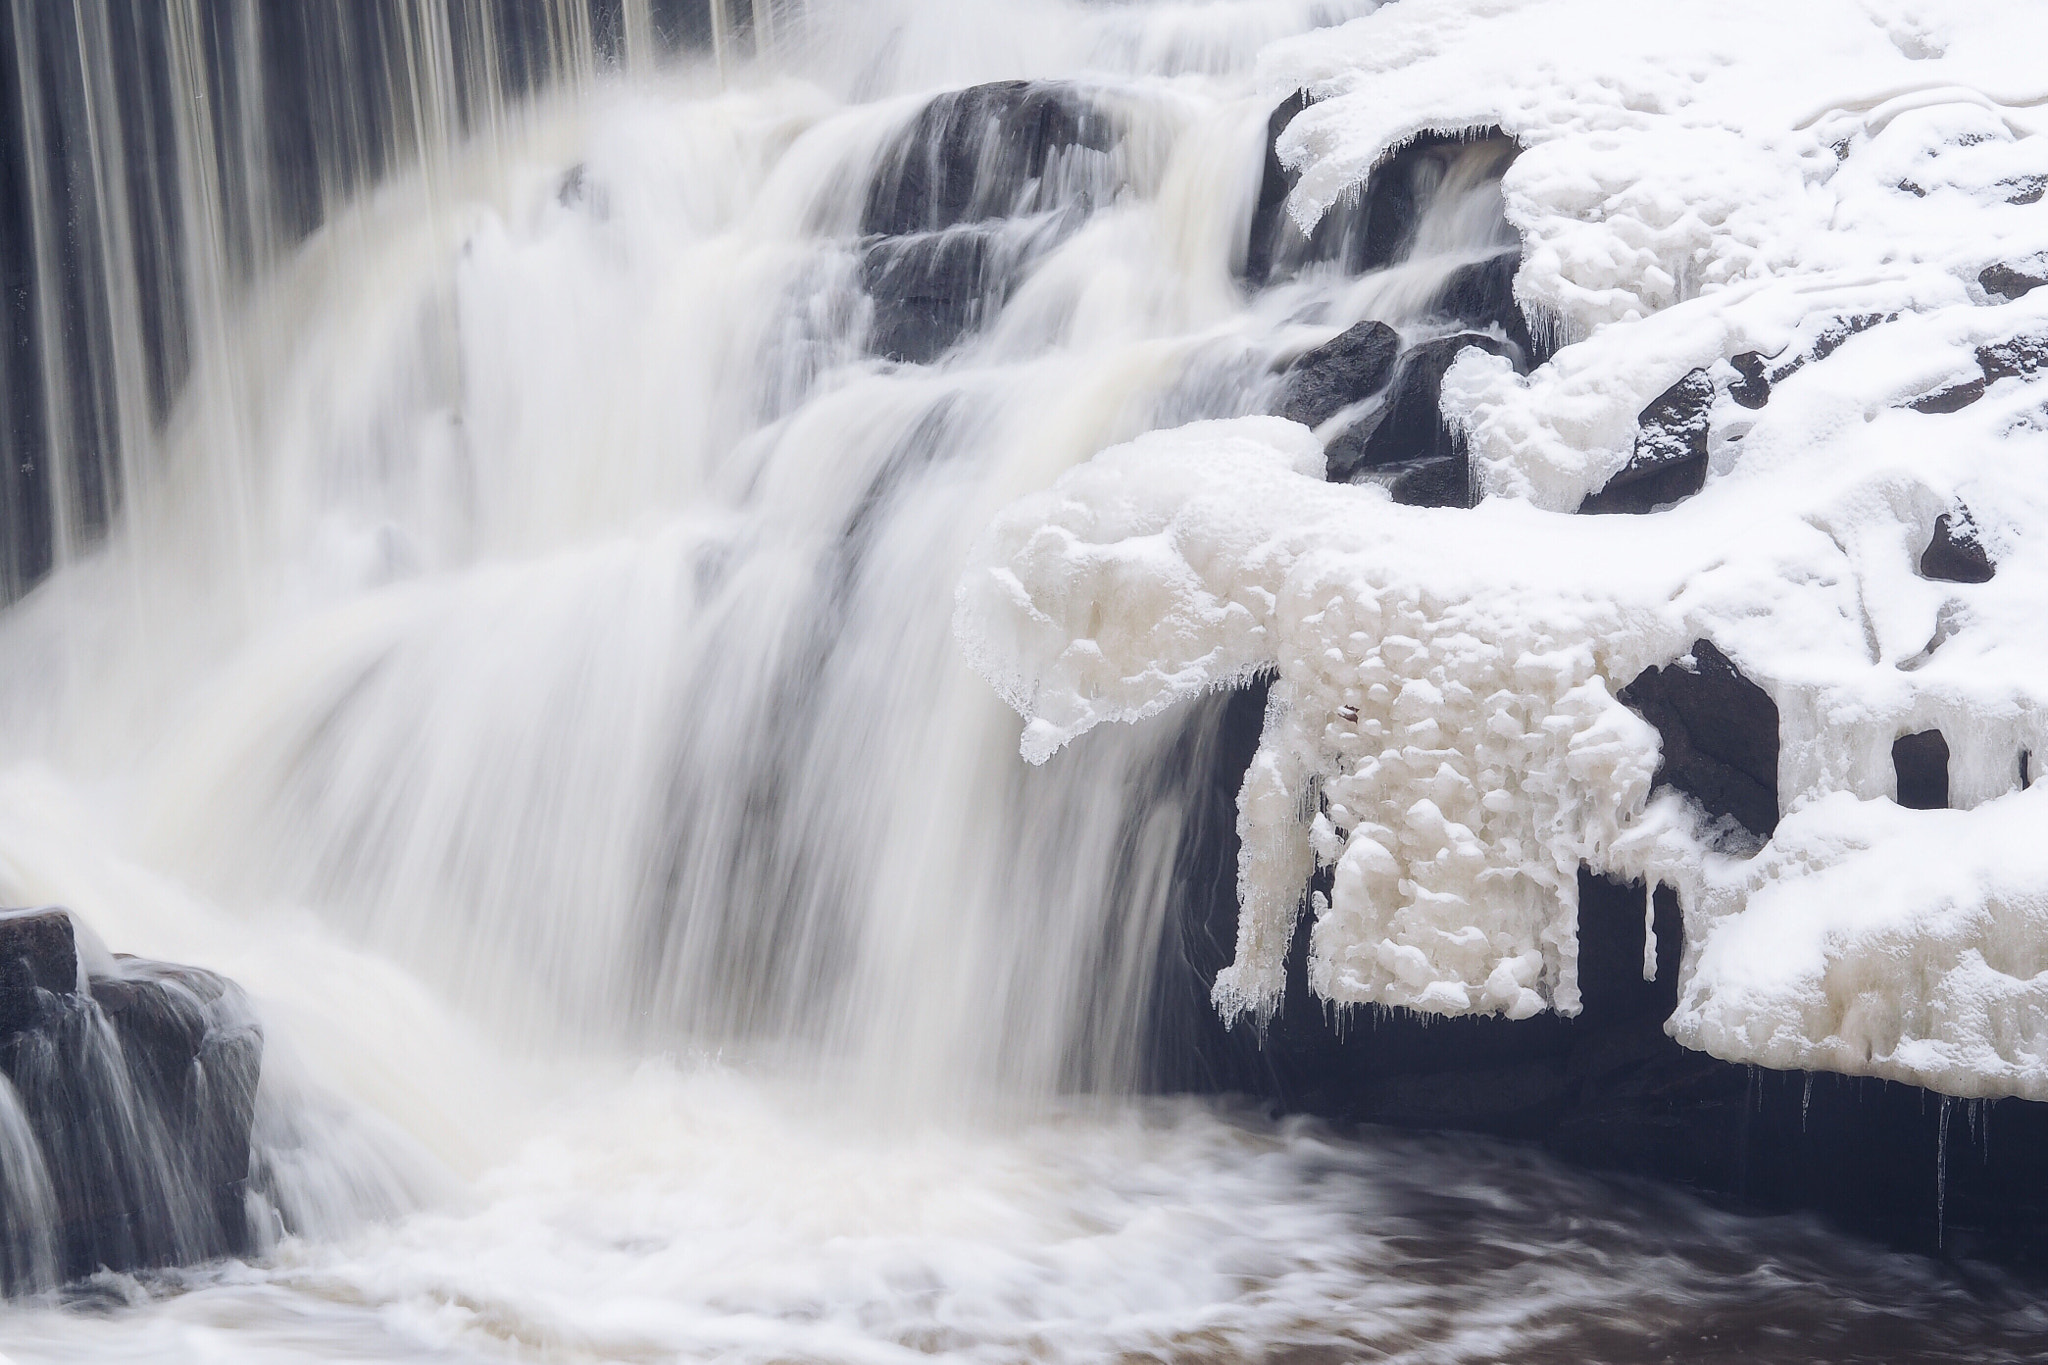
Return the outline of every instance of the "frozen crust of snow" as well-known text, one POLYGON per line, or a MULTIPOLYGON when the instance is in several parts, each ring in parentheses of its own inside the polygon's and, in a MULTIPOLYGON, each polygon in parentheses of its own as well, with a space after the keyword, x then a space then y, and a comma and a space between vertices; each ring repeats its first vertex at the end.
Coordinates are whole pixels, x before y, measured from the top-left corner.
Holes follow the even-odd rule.
POLYGON ((1314 437, 1275 418, 1195 425, 1107 451, 996 518, 960 585, 955 627, 972 660, 1026 718, 1022 751, 1035 762, 1102 720, 1133 720, 1264 671, 1274 678, 1264 736, 1242 790, 1239 953, 1214 990, 1226 1015, 1270 1012, 1310 869, 1334 868, 1333 894, 1315 904, 1310 983, 1323 997, 1452 1014, 1576 1009, 1576 867, 1675 884, 1686 914, 1677 1039, 1731 1060, 1898 1077, 1956 1094, 2047 1097, 2048 921, 2040 796, 2018 790, 2048 750, 2048 380, 1980 371, 1978 349, 2048 336, 2048 287, 2010 301, 1977 278, 2003 262, 2048 275, 2047 5, 1985 4, 1404 0, 1339 29, 1273 45, 1260 60, 1267 90, 1313 97, 1278 142, 1300 179, 1289 209, 1307 225, 1415 134, 1499 125, 1525 147, 1502 188, 1524 248, 1517 298, 1566 345, 1530 375, 1469 349, 1445 378, 1443 403, 1488 497, 1474 510, 1400 508, 1373 489, 1326 485, 1314 437), (1674 793, 1649 794, 1659 739, 1613 696, 1644 667, 1677 659, 1707 637, 1774 698, 1781 716, 1778 832, 1754 857, 1717 849, 1702 811, 1674 793), (1642 408, 1700 366, 1715 382, 1706 489, 1650 516, 1565 516, 1627 462, 1642 408), (1929 728, 1950 745, 1950 811, 1896 806, 1892 741, 1929 728), (1998 569, 1986 583, 1931 581, 1916 568, 1939 516, 1967 506, 1998 569), (1731 357, 1773 356, 1770 400, 1756 411, 1733 402, 1731 357), (1988 376, 1969 404, 1925 401, 1988 376))

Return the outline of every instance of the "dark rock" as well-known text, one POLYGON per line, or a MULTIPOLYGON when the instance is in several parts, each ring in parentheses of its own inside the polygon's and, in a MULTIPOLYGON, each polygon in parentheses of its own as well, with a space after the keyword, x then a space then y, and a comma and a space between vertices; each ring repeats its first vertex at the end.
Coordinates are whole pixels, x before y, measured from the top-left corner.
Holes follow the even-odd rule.
POLYGON ((1520 148, 1496 126, 1447 133, 1424 133, 1399 149, 1369 177, 1360 207, 1362 220, 1352 230, 1353 270, 1376 269, 1407 257, 1422 215, 1448 177, 1453 163, 1466 155, 1485 159, 1484 173, 1497 179, 1513 161, 1520 148))
POLYGON ((1645 513, 1700 491, 1706 476, 1710 409, 1716 392, 1707 368, 1692 370, 1641 412, 1633 453, 1627 463, 1599 491, 1585 499, 1578 510, 1583 513, 1645 513))
POLYGON ((1286 214, 1285 201, 1299 177, 1281 164, 1274 144, 1291 120, 1307 106, 1306 96, 1299 91, 1277 106, 1269 117, 1260 190, 1248 238, 1244 277, 1256 286, 1270 281, 1286 235, 1300 236, 1286 214))
POLYGON ((2001 379, 2030 376, 2048 367, 2048 335, 2023 335, 1978 347, 1977 359, 1987 379, 1994 382, 2001 379))
POLYGON ((868 349, 885 358, 906 363, 930 363, 973 328, 998 304, 990 269, 991 243, 987 230, 969 227, 902 238, 882 238, 863 249, 860 265, 861 282, 874 304, 868 349))
POLYGON ((1909 405, 1914 410, 1929 414, 1946 414, 1959 411, 1982 398, 1988 387, 1986 379, 1979 378, 1953 385, 1916 400, 1909 405))
POLYGON ((1825 359, 1852 337, 1891 320, 1897 315, 1871 314, 1856 314, 1840 318, 1821 330, 1817 335, 1808 357, 1812 361, 1817 362, 1825 359))
POLYGON ((1400 344, 1399 334, 1384 322, 1368 321, 1357 324, 1330 341, 1302 355, 1289 366, 1283 386, 1278 415, 1313 427, 1321 424, 1345 406, 1363 400, 1385 387, 1393 371, 1400 344))
MULTIPOLYGON (((6 995, 26 990, 38 999, 33 1014, 11 1009, 0 1045, 0 1069, 11 1082, 55 1198, 55 1275, 74 1279, 100 1268, 125 1269, 185 1263, 247 1251, 251 1241, 243 1201, 263 1041, 238 987, 201 969, 122 958, 112 976, 93 976, 80 991, 70 916, 60 910, 0 916, 0 943, 29 947, 6 961, 6 995)), ((10 1255, 5 1262, 18 1281, 31 1273, 24 1257, 10 1255)))
POLYGON ((2006 202, 2018 205, 2039 203, 2048 192, 2048 175, 2029 175, 2015 178, 2002 182, 2000 187, 2006 190, 2006 202))
POLYGON ((1684 1049, 1663 1032, 1676 998, 1682 934, 1675 896, 1661 888, 1654 898, 1655 980, 1642 981, 1645 890, 1581 872, 1579 888, 1581 1014, 1572 1019, 1422 1018, 1406 1011, 1367 1009, 1337 1015, 1307 996, 1305 934, 1296 934, 1286 1002, 1262 1036, 1247 1028, 1226 1030, 1208 1005, 1208 985, 1233 952, 1236 919, 1234 794, 1257 743, 1265 689, 1256 687, 1206 703, 1175 753, 1192 796, 1173 887, 1175 914, 1162 941, 1151 1050, 1155 1085, 1169 1091, 1238 1091, 1263 1099, 1274 1113, 1305 1112, 1334 1120, 1489 1133, 1529 1141, 1574 1164, 1672 1181, 1745 1209, 1814 1209, 1844 1228, 1913 1250, 1994 1258, 2037 1273, 2048 1268, 2048 1105, 2019 1100, 1959 1101, 1896 1082, 1745 1067, 1684 1049))
POLYGON ((1403 259, 1412 245, 1418 221, 1460 157, 1471 156, 1484 162, 1479 173, 1497 179, 1520 149, 1496 126, 1449 133, 1425 133, 1403 146, 1370 174, 1357 200, 1334 205, 1305 238, 1286 212, 1285 202, 1299 178, 1281 164, 1273 143, 1308 102, 1299 92, 1277 107, 1269 119, 1266 158, 1246 251, 1244 278, 1255 287, 1286 277, 1313 263, 1337 264, 1350 274, 1378 268, 1403 259))
POLYGON ((1902 736, 1895 741, 1892 750, 1896 779, 1898 804, 1909 809, 1945 809, 1949 803, 1949 748, 1940 730, 1930 730, 1902 736))
POLYGON ((1394 503, 1410 506, 1471 508, 1477 504, 1477 494, 1469 459, 1461 455, 1415 461, 1401 466, 1383 466, 1382 472, 1394 475, 1388 485, 1394 503))
POLYGON ((1732 356, 1730 362, 1739 377, 1729 387, 1730 396, 1739 405, 1752 410, 1762 408, 1768 400, 1772 381, 1766 363, 1766 358, 1754 350, 1732 356))
POLYGON ((1505 354, 1505 343, 1484 333, 1461 333, 1421 343, 1401 356, 1382 407, 1338 435, 1328 446, 1328 478, 1333 482, 1351 482, 1363 471, 1410 461, 1454 459, 1462 464, 1465 458, 1442 420, 1440 407, 1442 378, 1460 353, 1473 345, 1494 354, 1505 354))
POLYGON ((1944 513, 1937 517, 1931 539, 1919 560, 1919 572, 1928 579, 1964 583, 1982 583, 1990 580, 1995 574, 1995 566, 1967 510, 1963 509, 1953 513, 1944 513))
POLYGON ((0 1037, 35 1025, 45 1014, 45 997, 69 995, 78 988, 78 964, 74 927, 67 911, 46 908, 0 912, 0 1037))
POLYGON ((1986 267, 1979 273, 1978 280, 1987 293, 2013 301, 2048 282, 2048 262, 2037 259, 2023 264, 1999 262, 1986 267))
POLYGON ((1675 664, 1648 669, 1621 690, 1618 697, 1658 729, 1663 747, 1655 782, 1671 785, 1693 797, 1713 816, 1731 816, 1754 834, 1768 837, 1778 822, 1777 768, 1779 748, 1779 716, 1775 702, 1704 638, 1691 645, 1692 669, 1675 664))
POLYGON ((1976 355, 1982 377, 1955 384, 1913 402, 1909 406, 1920 412, 1938 414, 1955 412, 1981 399, 1991 384, 2001 379, 2027 377, 2048 367, 2048 335, 2024 335, 1978 347, 1976 355))
POLYGON ((1454 270, 1430 305, 1433 314, 1472 328, 1497 327, 1520 354, 1523 363, 1531 367, 1548 359, 1548 355, 1540 350, 1514 295, 1513 283, 1520 264, 1520 249, 1510 249, 1481 262, 1469 263, 1454 270))
POLYGON ((1079 88, 1065 83, 1006 81, 946 93, 932 100, 895 140, 870 185, 861 222, 862 235, 907 235, 1060 207, 1074 187, 1048 183, 1048 173, 1061 155, 1080 149, 1107 153, 1121 136, 1117 123, 1079 88))

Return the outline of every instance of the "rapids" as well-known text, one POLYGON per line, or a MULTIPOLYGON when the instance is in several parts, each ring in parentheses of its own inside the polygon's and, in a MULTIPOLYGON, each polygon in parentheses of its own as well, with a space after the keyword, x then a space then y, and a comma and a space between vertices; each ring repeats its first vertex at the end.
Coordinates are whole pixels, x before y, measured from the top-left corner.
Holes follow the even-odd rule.
MULTIPOLYGON (((1260 290, 1242 284, 1274 101, 1254 76, 1261 44, 1369 9, 1367 0, 1123 4, 932 2, 713 8, 699 45, 660 50, 654 11, 628 2, 610 49, 577 4, 545 8, 543 78, 480 77, 501 34, 461 37, 438 6, 397 7, 411 82, 367 133, 326 128, 316 211, 227 168, 258 129, 246 100, 201 128, 192 101, 263 70, 263 44, 201 4, 171 5, 170 67, 181 101, 161 241, 186 322, 169 363, 131 332, 152 291, 108 264, 136 254, 132 215, 106 199, 132 177, 102 124, 76 182, 99 184, 106 330, 43 394, 52 476, 47 573, 0 615, 0 901, 67 904, 112 948, 215 968, 246 986, 267 1038, 252 1165, 253 1260, 89 1281, 0 1311, 0 1349, 16 1360, 610 1359, 2022 1359, 2048 1323, 2004 1284, 1870 1251, 1798 1220, 1749 1221, 1477 1141, 1335 1134, 1202 1101, 1148 1099, 1147 1031, 1190 786, 1185 715, 1098 731, 1039 769, 1017 759, 1018 719, 963 663, 949 627, 960 561, 995 510, 1105 447, 1157 427, 1266 409, 1279 363, 1368 318, 1426 337, 1425 306, 1451 274, 1515 244, 1499 212, 1500 145, 1449 146, 1419 184, 1421 229, 1362 276, 1349 248, 1274 233, 1260 290), (932 96, 999 79, 1053 82, 1045 155, 1012 166, 993 140, 927 217, 893 222, 894 202, 947 180, 932 143, 989 126, 975 109, 933 134, 932 96), (936 338, 913 279, 908 317, 884 316, 902 275, 968 260, 978 287, 936 338)), ((116 97, 107 8, 75 0, 87 111, 116 97)), ((58 232, 56 190, 34 208, 39 242, 58 232)), ((35 1191, 10 1191, 9 1221, 34 1223, 35 1191)))

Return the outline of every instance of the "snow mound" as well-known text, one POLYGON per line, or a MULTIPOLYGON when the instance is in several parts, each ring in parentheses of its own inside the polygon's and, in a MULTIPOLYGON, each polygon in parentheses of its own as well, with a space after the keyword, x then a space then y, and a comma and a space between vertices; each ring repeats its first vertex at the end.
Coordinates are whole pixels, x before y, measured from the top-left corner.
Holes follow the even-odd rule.
POLYGON ((1687 935, 1674 1037, 1732 1060, 1899 1077, 1957 1094, 2048 1095, 2038 1023, 2048 1002, 2048 868, 2029 833, 2045 799, 2024 791, 2048 738, 2048 286, 2048 139, 2047 6, 1731 0, 1646 6, 1619 0, 1403 0, 1340 29, 1273 46, 1260 61, 1269 91, 1313 97, 1277 144, 1300 178, 1289 207, 1306 226, 1415 134, 1498 125, 1525 147, 1502 187, 1524 247, 1516 297, 1566 345, 1530 375, 1472 349, 1446 375, 1442 402, 1487 496, 1475 510, 1402 508, 1374 489, 1327 485, 1311 433, 1273 418, 1188 426, 1107 451, 995 519, 959 587, 955 628, 974 663, 1026 718, 1023 753, 1036 761, 1103 720, 1137 720, 1208 688, 1273 677, 1264 735, 1242 792, 1239 956, 1215 987, 1226 1015, 1273 1009, 1301 897, 1316 865, 1334 870, 1310 942, 1311 986, 1326 999, 1455 1014, 1577 1008, 1574 878, 1579 865, 1678 886, 1687 935), (1760 851, 1728 845, 1691 801, 1651 791, 1659 736, 1615 697, 1644 668, 1681 660, 1694 639, 1712 640, 1779 711, 1778 827, 1760 851), (1569 516, 1629 461, 1642 411, 1688 374, 1711 381, 1706 487, 1649 515, 1569 516), (1894 742, 1932 729, 1944 738, 1948 810, 1900 807, 1894 742), (1994 574, 1961 582, 1924 559, 1939 527, 1968 521, 1994 574))

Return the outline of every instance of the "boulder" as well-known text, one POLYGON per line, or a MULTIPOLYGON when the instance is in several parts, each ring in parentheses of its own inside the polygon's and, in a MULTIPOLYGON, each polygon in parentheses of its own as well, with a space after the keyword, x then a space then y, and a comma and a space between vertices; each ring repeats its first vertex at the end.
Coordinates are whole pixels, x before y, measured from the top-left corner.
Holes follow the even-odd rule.
POLYGON ((1586 498, 1578 510, 1583 513, 1645 513, 1698 492, 1704 483, 1707 467, 1709 416, 1716 392, 1707 368, 1693 369, 1639 414, 1637 435, 1630 459, 1600 490, 1586 498))
POLYGON ((1517 349, 1519 363, 1525 368, 1541 364, 1549 358, 1549 352, 1537 343, 1515 297, 1513 287, 1521 259, 1519 249, 1508 249, 1485 260, 1458 267, 1448 276, 1430 305, 1432 314, 1470 328, 1496 328, 1517 349))
POLYGON ((1321 424, 1344 407, 1373 395, 1383 389, 1393 374, 1401 337, 1384 322, 1368 321, 1357 324, 1330 341, 1300 356, 1287 370, 1278 410, 1281 416, 1313 427, 1321 424))
POLYGON ((1298 245, 1301 236, 1286 213, 1285 200, 1298 180, 1298 174, 1287 169, 1280 161, 1274 144, 1289 122, 1307 106, 1306 96, 1299 91, 1277 105, 1269 116, 1260 189, 1249 231, 1242 277, 1255 286, 1266 284, 1277 275, 1290 235, 1298 245))
POLYGON ((1658 729, 1663 744, 1655 782, 1670 785, 1694 797, 1711 815, 1732 817, 1753 834, 1766 837, 1775 830, 1779 816, 1777 782, 1780 714, 1772 698, 1748 678, 1710 642, 1701 638, 1690 647, 1691 667, 1672 664, 1646 670, 1621 690, 1618 697, 1658 729))
POLYGON ((1955 512, 1938 515, 1929 543, 1918 561, 1919 573, 1927 579, 1963 583, 1982 583, 1990 580, 1995 574, 1995 566, 1966 508, 1960 508, 1955 512))
POLYGON ((1116 121, 1076 85, 1054 82, 1005 81, 949 92, 932 100, 893 141, 869 187, 861 222, 862 235, 901 236, 1054 208, 1063 187, 1049 184, 1047 174, 1059 155, 1077 149, 1108 152, 1121 136, 1116 121))
POLYGON ((53 1227, 37 1229, 10 1227, 8 1264, 19 1279, 72 1279, 95 1272, 187 1263, 247 1251, 251 1239, 243 1202, 250 1161, 250 1133, 261 1063, 262 1036, 239 987, 205 970, 118 956, 88 976, 80 973, 75 930, 67 911, 48 909, 0 914, 0 961, 7 1020, 0 1030, 0 1063, 53 1199, 53 1227), (37 1269, 22 1251, 33 1244, 50 1246, 54 1264, 37 1269))
POLYGON ((1506 354, 1506 343, 1484 333, 1466 332, 1427 341, 1401 355, 1382 407, 1334 437, 1327 448, 1329 480, 1333 482, 1354 482, 1364 472, 1410 461, 1454 459, 1463 465, 1465 458, 1441 418, 1441 379, 1459 354, 1473 345, 1496 355, 1506 354))
POLYGON ((990 233, 983 228, 969 227, 899 238, 881 238, 863 248, 859 267, 862 284, 875 306, 867 345, 874 354, 903 363, 929 363, 946 351, 998 304, 992 278, 990 233))
POLYGON ((2009 300, 2015 300, 2048 282, 2048 258, 2037 257, 2028 261, 2015 263, 1997 262, 1985 267, 1978 276, 1979 285, 1989 294, 2009 300))

